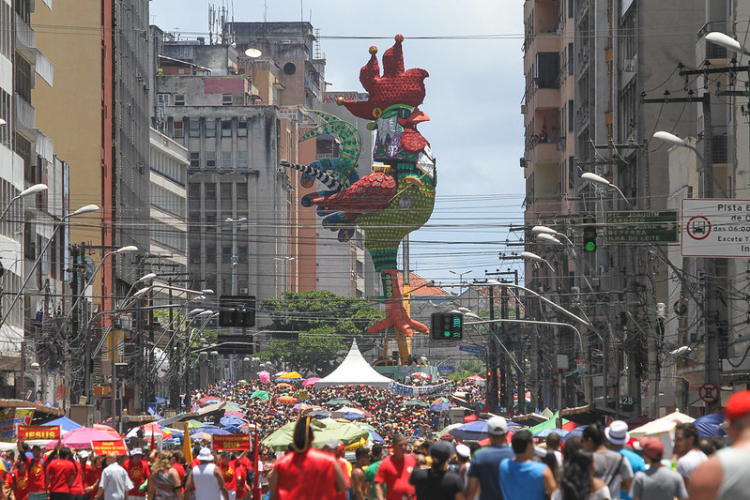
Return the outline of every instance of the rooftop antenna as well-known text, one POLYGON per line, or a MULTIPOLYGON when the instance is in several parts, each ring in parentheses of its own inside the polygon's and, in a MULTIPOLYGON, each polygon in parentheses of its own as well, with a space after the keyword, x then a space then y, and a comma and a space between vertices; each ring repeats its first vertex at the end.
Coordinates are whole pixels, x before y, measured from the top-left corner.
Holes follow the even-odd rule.
POLYGON ((264 23, 267 23, 268 3, 267 0, 264 0, 264 23))

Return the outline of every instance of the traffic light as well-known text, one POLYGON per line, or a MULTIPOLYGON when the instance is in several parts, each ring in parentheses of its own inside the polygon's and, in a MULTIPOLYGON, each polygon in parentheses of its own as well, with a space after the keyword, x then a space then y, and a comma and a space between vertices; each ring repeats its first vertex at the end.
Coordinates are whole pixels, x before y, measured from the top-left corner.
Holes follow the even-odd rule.
POLYGON ((224 327, 251 327, 255 326, 255 296, 221 296, 219 302, 221 308, 219 312, 219 326, 224 327))
POLYGON ((441 340, 451 339, 456 340, 462 340, 463 315, 460 313, 433 313, 432 316, 431 335, 432 339, 441 340))
POLYGON ((595 225, 586 225, 583 229, 583 249, 585 253, 592 253, 596 251, 597 245, 597 230, 595 225))

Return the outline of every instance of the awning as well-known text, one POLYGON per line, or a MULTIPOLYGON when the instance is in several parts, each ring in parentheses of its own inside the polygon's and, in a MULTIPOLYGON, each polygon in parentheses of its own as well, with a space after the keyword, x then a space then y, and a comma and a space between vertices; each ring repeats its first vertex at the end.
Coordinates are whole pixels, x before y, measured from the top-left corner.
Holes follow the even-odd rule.
POLYGON ((611 416, 617 414, 612 410, 598 407, 593 403, 585 406, 565 409, 560 412, 560 416, 563 418, 581 425, 589 425, 597 423, 603 423, 608 416, 611 416))

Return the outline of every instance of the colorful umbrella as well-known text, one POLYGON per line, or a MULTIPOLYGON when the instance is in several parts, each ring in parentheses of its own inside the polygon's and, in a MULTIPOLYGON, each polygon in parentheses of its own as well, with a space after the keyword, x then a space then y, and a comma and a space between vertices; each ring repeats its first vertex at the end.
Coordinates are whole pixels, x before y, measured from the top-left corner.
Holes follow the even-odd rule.
MULTIPOLYGON (((74 449, 91 449, 91 441, 116 441, 122 439, 116 437, 109 433, 89 428, 82 427, 68 432, 62 437, 62 446, 74 449)), ((58 441, 54 440, 48 443, 48 449, 53 449, 56 445, 58 441)))
POLYGON ((304 379, 304 377, 299 373, 295 371, 291 371, 293 372, 288 372, 276 377, 276 378, 289 380, 297 380, 304 379))
POLYGON ((432 411, 438 412, 442 412, 446 411, 451 408, 457 406, 449 402, 440 402, 442 403, 437 403, 430 405, 429 409, 432 411))
POLYGON ((302 402, 304 403, 299 403, 294 406, 292 410, 299 411, 311 408, 313 407, 312 405, 302 402))
POLYGON ((466 380, 473 381, 485 381, 485 379, 483 377, 477 375, 468 377, 467 378, 466 380))
POLYGON ((279 389, 293 390, 293 386, 287 383, 280 383, 276 386, 278 390, 279 389))
POLYGON ((161 426, 157 424, 145 424, 141 426, 131 429, 126 435, 126 437, 131 438, 136 437, 139 429, 141 429, 144 437, 150 437, 152 434, 157 435, 161 435, 165 440, 172 436, 172 432, 167 428, 161 426))
POLYGON ((202 407, 211 404, 219 403, 223 402, 215 397, 206 396, 198 400, 198 404, 202 407))
POLYGON ((199 434, 212 435, 227 435, 231 433, 226 430, 214 427, 205 427, 196 431, 191 431, 191 437, 199 434))
POLYGON ((547 428, 549 429, 544 429, 532 435, 536 438, 546 438, 549 434, 553 433, 557 433, 560 437, 564 437, 569 433, 563 429, 553 428, 547 428))
POLYGON ((93 429, 98 430, 109 433, 118 438, 121 438, 122 436, 117 430, 110 426, 102 424, 93 424, 93 429))
MULTIPOLYGON (((341 442, 346 446, 360 441, 369 437, 369 432, 350 423, 344 423, 329 419, 313 420, 313 426, 314 438, 312 446, 319 449, 323 447, 327 439, 335 439, 341 442)), ((274 451, 281 451, 286 450, 288 444, 292 442, 292 436, 296 422, 289 422, 274 432, 260 443, 274 451)))
POLYGON ((239 418, 244 419, 247 417, 246 413, 239 411, 229 410, 231 411, 225 411, 225 416, 235 416, 239 418))
POLYGON ((270 373, 266 371, 263 371, 259 372, 258 377, 261 382, 261 383, 266 384, 270 383, 271 379, 270 377, 270 373))
POLYGON ((292 396, 282 396, 277 399, 279 401, 278 402, 290 404, 299 402, 298 401, 298 399, 292 396))
POLYGON ((349 400, 345 398, 334 398, 323 404, 326 406, 349 406, 354 404, 349 400))
POLYGON ((431 380, 432 378, 430 375, 424 372, 416 372, 411 374, 411 377, 414 379, 431 380))
POLYGON ((302 385, 304 386, 302 387, 307 387, 314 386, 315 382, 316 382, 322 379, 318 377, 312 377, 303 381, 302 385))
POLYGON ((268 391, 260 390, 255 390, 250 396, 251 399, 255 399, 255 398, 263 400, 268 400, 270 399, 270 395, 268 391))
POLYGON ((411 400, 404 401, 401 406, 411 406, 425 408, 429 407, 429 404, 421 400, 415 399, 409 399, 411 400))
POLYGON ((205 424, 196 420, 192 419, 187 421, 188 426, 188 430, 190 431, 198 429, 203 428, 205 424))

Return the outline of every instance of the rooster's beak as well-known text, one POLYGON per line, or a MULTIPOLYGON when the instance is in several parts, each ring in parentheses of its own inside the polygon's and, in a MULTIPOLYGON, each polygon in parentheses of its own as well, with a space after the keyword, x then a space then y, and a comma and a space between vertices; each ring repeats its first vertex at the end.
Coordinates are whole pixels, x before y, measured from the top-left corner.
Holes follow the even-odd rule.
POLYGON ((429 121, 430 119, 428 115, 417 108, 415 108, 412 113, 408 118, 404 119, 399 119, 399 122, 402 126, 407 124, 412 125, 416 125, 422 122, 429 121))

